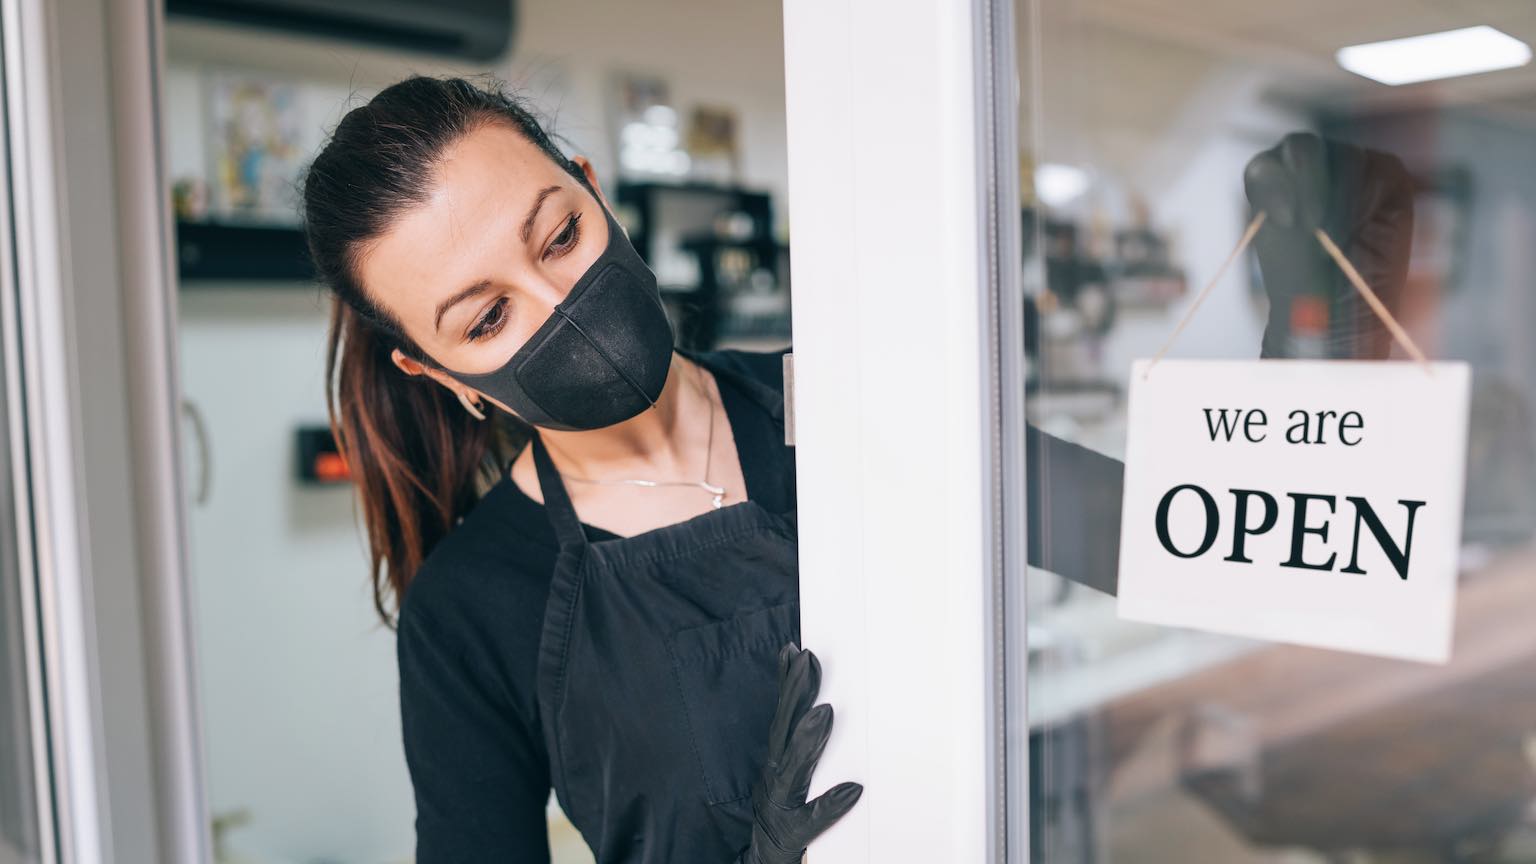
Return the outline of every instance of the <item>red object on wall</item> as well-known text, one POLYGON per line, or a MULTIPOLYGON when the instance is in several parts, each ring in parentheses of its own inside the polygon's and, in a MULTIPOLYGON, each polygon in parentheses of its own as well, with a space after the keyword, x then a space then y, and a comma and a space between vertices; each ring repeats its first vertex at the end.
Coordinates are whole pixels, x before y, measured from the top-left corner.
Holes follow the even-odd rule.
POLYGON ((350 473, 344 458, 338 453, 320 453, 315 456, 313 467, 316 479, 326 482, 343 482, 350 479, 350 473))

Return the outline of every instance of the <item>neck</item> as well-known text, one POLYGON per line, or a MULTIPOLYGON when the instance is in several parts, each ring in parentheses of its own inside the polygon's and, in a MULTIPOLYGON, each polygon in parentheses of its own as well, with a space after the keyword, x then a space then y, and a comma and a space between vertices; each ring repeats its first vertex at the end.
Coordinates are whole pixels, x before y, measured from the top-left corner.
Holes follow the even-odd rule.
POLYGON ((637 473, 660 477, 680 477, 699 468, 701 451, 705 446, 705 422, 714 406, 701 389, 704 369, 674 351, 662 392, 653 405, 632 418, 602 429, 583 431, 538 430, 559 471, 580 477, 596 479, 637 473))

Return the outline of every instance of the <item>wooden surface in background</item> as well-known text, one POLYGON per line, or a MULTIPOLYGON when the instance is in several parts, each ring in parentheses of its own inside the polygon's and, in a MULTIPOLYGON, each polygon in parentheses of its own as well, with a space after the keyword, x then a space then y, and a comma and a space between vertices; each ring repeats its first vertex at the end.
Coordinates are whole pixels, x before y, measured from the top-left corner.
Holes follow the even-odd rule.
POLYGON ((1450 663, 1434 666, 1316 649, 1275 646, 1109 704, 1101 716, 1106 772, 1099 778, 1113 799, 1183 784, 1251 842, 1328 849, 1428 846, 1446 848, 1465 838, 1494 835, 1520 821, 1536 793, 1532 756, 1536 751, 1536 550, 1524 548, 1507 554, 1479 572, 1463 575, 1458 597, 1455 645, 1450 663), (1168 758, 1147 758, 1145 750, 1166 746, 1168 758))

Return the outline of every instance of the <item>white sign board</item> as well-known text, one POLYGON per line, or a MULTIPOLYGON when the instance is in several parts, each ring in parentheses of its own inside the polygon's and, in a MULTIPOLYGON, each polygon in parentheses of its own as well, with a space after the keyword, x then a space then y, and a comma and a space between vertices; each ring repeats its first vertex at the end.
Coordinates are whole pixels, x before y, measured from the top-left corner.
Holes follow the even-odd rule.
POLYGON ((1445 662, 1450 652, 1463 503, 1470 372, 1465 363, 1418 364, 1409 362, 1264 360, 1242 362, 1163 360, 1150 367, 1145 359, 1132 365, 1119 570, 1118 608, 1121 618, 1422 661, 1445 662))

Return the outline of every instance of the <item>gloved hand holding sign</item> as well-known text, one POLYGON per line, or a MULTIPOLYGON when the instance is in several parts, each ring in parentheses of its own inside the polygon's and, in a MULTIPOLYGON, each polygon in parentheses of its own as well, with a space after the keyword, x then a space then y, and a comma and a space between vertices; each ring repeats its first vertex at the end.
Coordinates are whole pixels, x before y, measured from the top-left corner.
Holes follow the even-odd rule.
POLYGON ((840 783, 812 801, 806 802, 811 777, 831 733, 833 714, 830 704, 812 706, 819 692, 821 668, 813 653, 789 643, 780 651, 778 667, 778 704, 770 729, 767 753, 762 775, 752 794, 754 821, 751 845, 739 856, 734 864, 799 864, 810 842, 849 811, 862 794, 863 785, 852 782, 840 783))
POLYGON ((1253 240, 1271 307, 1259 356, 1266 358, 1312 356, 1321 359, 1381 359, 1387 356, 1393 338, 1321 246, 1313 232, 1321 227, 1337 244, 1390 311, 1397 313, 1401 305, 1413 232, 1414 182, 1397 156, 1299 132, 1288 135, 1276 146, 1254 156, 1243 174, 1251 209, 1267 213, 1266 223, 1253 240))

